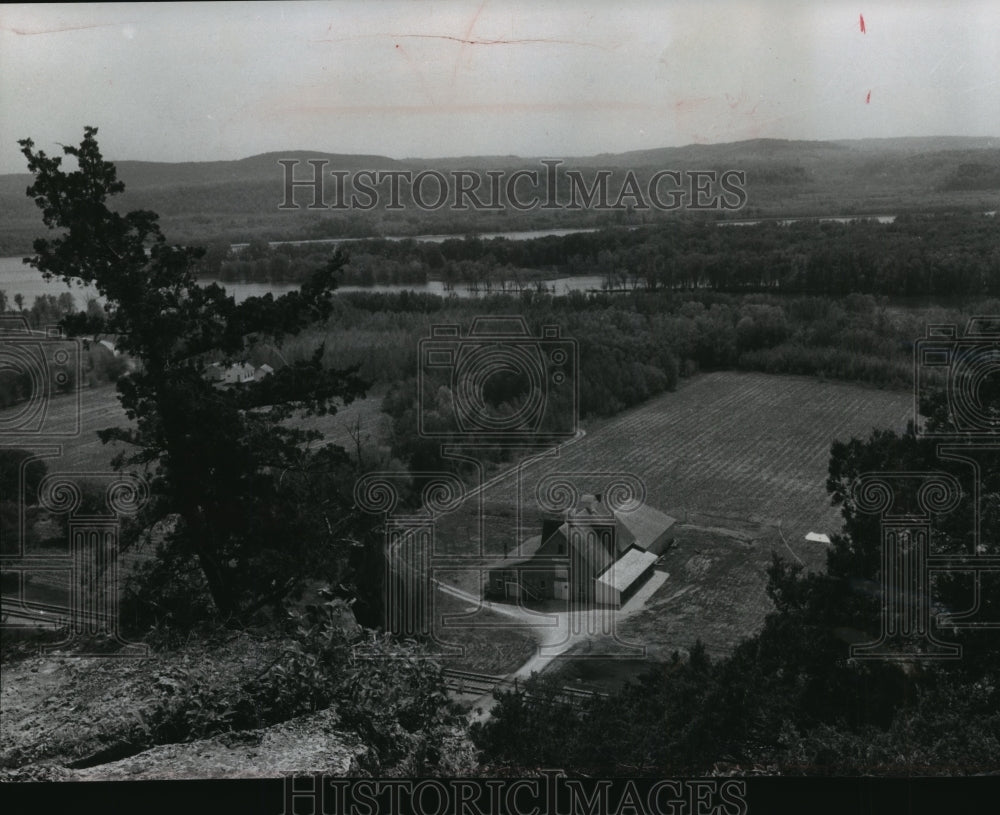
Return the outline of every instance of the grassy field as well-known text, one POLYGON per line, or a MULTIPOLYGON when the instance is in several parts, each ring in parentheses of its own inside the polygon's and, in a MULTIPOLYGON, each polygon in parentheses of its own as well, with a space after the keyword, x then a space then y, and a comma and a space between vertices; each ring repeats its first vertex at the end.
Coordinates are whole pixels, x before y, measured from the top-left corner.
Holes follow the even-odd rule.
MULTIPOLYGON (((562 448, 558 457, 541 458, 523 467, 521 481, 511 475, 484 490, 488 529, 508 531, 486 542, 485 549, 500 555, 513 543, 514 507, 520 502, 523 517, 529 519, 528 535, 538 533, 531 521, 539 516, 534 490, 543 476, 566 473, 581 492, 600 492, 609 472, 629 473, 644 482, 647 503, 683 521, 694 512, 737 522, 779 527, 792 548, 800 554, 814 550, 799 543, 807 531, 832 532, 839 528, 839 512, 830 506, 825 491, 830 443, 869 433, 874 427, 903 430, 912 412, 911 394, 806 378, 735 372, 704 374, 685 382, 681 388, 588 429, 585 437, 562 448)), ((442 520, 442 529, 476 528, 468 509, 442 520)))
MULTIPOLYGON (((565 472, 581 492, 603 492, 607 472, 631 473, 644 483, 647 503, 675 517, 675 545, 661 563, 671 575, 646 606, 621 624, 620 637, 646 646, 650 658, 663 658, 701 638, 711 653, 725 653, 743 637, 757 630, 771 606, 764 590, 772 551, 815 570, 824 567, 825 546, 804 542, 806 531, 833 533, 840 528, 838 511, 830 506, 825 487, 830 443, 869 433, 875 427, 904 428, 912 407, 911 394, 801 378, 727 372, 699 375, 680 388, 624 414, 589 426, 585 437, 562 448, 559 455, 524 464, 520 481, 510 474, 483 490, 482 536, 474 500, 437 520, 437 551, 443 554, 500 556, 539 531, 542 515, 534 494, 541 477, 565 472)), ((114 450, 96 440, 95 430, 125 422, 113 387, 102 387, 82 392, 81 431, 75 438, 61 440, 63 456, 48 461, 50 471, 95 472, 105 470, 114 450)), ((332 416, 302 420, 304 426, 320 429, 326 439, 351 449, 359 427, 363 444, 376 445, 383 439, 388 420, 379 412, 379 394, 353 403, 332 416)), ((470 647, 467 663, 483 670, 507 671, 531 654, 530 632, 514 629, 469 632, 460 639, 470 647)), ((439 575, 466 590, 478 594, 480 577, 476 569, 439 575)), ((52 401, 50 423, 69 422, 76 408, 75 399, 64 397, 52 401)))
MULTIPOLYGON (((439 550, 451 554, 481 550, 496 557, 539 530, 540 514, 534 491, 542 476, 565 472, 581 492, 601 492, 608 478, 600 473, 623 472, 639 477, 645 486, 647 503, 676 518, 676 546, 664 558, 670 577, 645 608, 627 620, 621 633, 627 639, 647 645, 652 654, 663 656, 675 648, 687 648, 699 635, 712 652, 721 653, 758 628, 771 607, 764 590, 772 550, 815 571, 825 564, 825 546, 804 541, 806 532, 839 532, 839 510, 830 506, 825 487, 831 442, 868 434, 875 427, 903 430, 912 410, 911 394, 819 380, 722 371, 698 376, 679 389, 589 429, 585 438, 563 447, 558 458, 542 459, 524 466, 520 486, 516 477, 506 477, 483 491, 485 537, 480 541, 474 501, 438 521, 439 550)), ((477 578, 470 572, 455 581, 472 591, 477 578)))
MULTIPOLYGON (((117 443, 105 445, 97 438, 97 431, 108 427, 125 426, 129 423, 119 403, 116 389, 113 384, 81 390, 79 404, 75 395, 63 395, 52 398, 47 405, 45 427, 63 434, 73 432, 78 425, 80 430, 71 436, 43 436, 13 435, 3 439, 4 446, 60 446, 62 452, 45 460, 51 472, 108 473, 113 456, 126 446, 117 443)), ((388 417, 381 413, 382 393, 374 393, 341 408, 333 415, 295 418, 296 426, 321 431, 325 441, 340 445, 353 453, 355 449, 354 435, 359 435, 364 450, 381 443, 388 428, 388 417)), ((17 414, 19 407, 0 412, 0 416, 17 414)))
MULTIPOLYGON (((128 425, 128 421, 118 401, 117 392, 112 384, 81 391, 79 403, 75 395, 54 397, 47 406, 46 428, 66 433, 79 429, 73 436, 41 436, 15 435, 2 439, 4 446, 35 448, 39 446, 54 448, 44 461, 50 473, 79 473, 82 481, 111 471, 110 463, 115 454, 127 446, 120 444, 101 444, 96 431, 109 427, 128 425)), ((295 421, 303 428, 319 430, 326 441, 341 445, 353 455, 356 450, 355 437, 360 440, 363 457, 380 444, 388 428, 388 419, 380 410, 382 395, 374 394, 340 409, 336 414, 319 417, 300 417, 295 421)), ((25 597, 30 600, 66 605, 69 595, 69 573, 50 571, 26 574, 25 597)), ((152 548, 140 552, 132 551, 123 554, 120 579, 137 563, 151 556, 152 548)), ((65 554, 67 549, 58 547, 48 554, 65 554)), ((14 588, 5 586, 4 593, 14 593, 14 588)), ((32 549, 31 554, 38 555, 42 550, 32 549)), ((6 412, 17 412, 17 407, 6 412)))

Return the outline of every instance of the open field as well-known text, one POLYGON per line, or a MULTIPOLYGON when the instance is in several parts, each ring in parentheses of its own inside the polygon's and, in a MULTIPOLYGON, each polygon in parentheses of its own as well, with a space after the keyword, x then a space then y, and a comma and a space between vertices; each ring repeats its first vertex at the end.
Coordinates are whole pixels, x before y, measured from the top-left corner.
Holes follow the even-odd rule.
MULTIPOLYGON (((112 457, 127 446, 119 443, 103 445, 97 436, 97 431, 108 427, 126 426, 128 421, 119 403, 115 385, 105 385, 82 390, 79 395, 63 395, 51 399, 46 406, 45 428, 49 431, 68 433, 79 427, 75 435, 47 436, 13 435, 0 439, 1 445, 34 449, 38 447, 54 448, 44 459, 50 473, 81 473, 81 478, 110 472, 112 457)), ((382 396, 374 394, 343 407, 335 415, 302 417, 296 420, 300 427, 322 431, 325 441, 341 445, 354 455, 356 449, 355 436, 360 440, 363 456, 381 442, 390 420, 380 411, 382 396)), ((70 592, 68 571, 36 571, 24 575, 24 598, 34 601, 68 605, 70 592)), ((125 552, 121 565, 120 580, 138 563, 152 555, 152 547, 142 550, 125 552)), ((31 556, 68 554, 67 545, 31 548, 31 556)), ((14 598, 16 591, 13 585, 4 585, 4 594, 14 598)), ((3 412, 8 415, 17 415, 20 405, 3 412)), ((54 534, 56 530, 47 527, 45 535, 54 534)))
MULTIPOLYGON (((48 400, 45 407, 44 431, 60 435, 44 435, 16 434, 2 438, 4 446, 25 447, 41 446, 62 448, 62 453, 45 459, 51 472, 108 472, 110 461, 124 446, 119 444, 103 445, 96 435, 98 430, 116 426, 126 426, 128 422, 119 403, 114 385, 103 385, 95 388, 85 388, 77 394, 55 396, 48 400)), ((22 407, 16 406, 3 411, 0 415, 15 415, 22 407)))
MULTIPOLYGON (((838 511, 830 506, 824 487, 831 441, 867 434, 874 427, 904 428, 912 405, 911 394, 803 378, 728 372, 699 375, 682 387, 619 416, 588 426, 586 436, 563 447, 560 454, 524 464, 520 479, 510 474, 483 490, 483 536, 473 501, 437 520, 437 552, 448 556, 482 553, 499 558, 519 541, 539 533, 542 515, 534 492, 542 476, 564 473, 580 492, 603 492, 608 472, 629 473, 643 481, 647 503, 677 518, 673 533, 676 543, 660 563, 671 575, 644 608, 621 622, 621 638, 647 646, 649 657, 662 658, 700 637, 712 653, 723 653, 759 627, 770 607, 764 588, 772 550, 814 569, 823 568, 825 547, 802 540, 807 531, 832 533, 840 529, 838 511)), ((95 430, 124 422, 113 386, 83 391, 80 435, 62 440, 64 455, 48 462, 50 471, 104 471, 114 451, 96 440, 95 430)), ((359 427, 365 444, 377 444, 387 426, 377 393, 346 407, 333 416, 305 419, 302 424, 323 431, 326 439, 353 448, 352 433, 359 427)), ((460 639, 472 648, 467 662, 481 669, 508 670, 531 651, 530 632, 516 626, 470 633, 460 639)), ((450 570, 438 577, 478 596, 480 579, 478 569, 450 570)), ((77 402, 63 396, 52 401, 50 423, 68 422, 77 402)))
POLYGON ((445 668, 460 668, 498 675, 505 675, 516 670, 532 656, 536 649, 532 629, 486 608, 475 611, 475 628, 463 626, 453 632, 445 620, 452 615, 459 616, 473 613, 474 609, 463 601, 438 590, 434 597, 434 619, 430 626, 441 641, 440 645, 445 651, 457 650, 441 660, 445 668), (458 653, 459 647, 464 653, 458 653))
MULTIPOLYGON (((771 606, 764 590, 772 550, 813 570, 824 568, 825 546, 803 541, 807 531, 833 533, 840 530, 839 510, 830 506, 825 487, 831 442, 868 434, 874 427, 903 430, 912 412, 912 394, 804 378, 733 372, 702 374, 678 389, 589 429, 585 437, 564 447, 557 458, 540 459, 523 466, 520 481, 513 474, 484 490, 483 552, 497 557, 540 530, 535 490, 541 478, 564 472, 581 493, 603 491, 609 472, 629 473, 643 481, 647 503, 675 517, 676 546, 665 555, 663 564, 671 576, 642 610, 623 623, 622 637, 646 645, 655 656, 665 656, 675 648, 687 648, 699 635, 711 651, 722 653, 759 627, 771 606)), ((480 542, 474 501, 438 521, 439 552, 453 554, 477 552, 480 542)), ((467 591, 474 590, 477 577, 470 571, 454 581, 467 591)))
MULTIPOLYGON (((589 429, 585 437, 563 447, 558 458, 544 457, 523 466, 520 484, 514 474, 492 485, 483 493, 488 515, 498 514, 495 524, 487 516, 487 528, 511 530, 518 502, 525 518, 537 517, 536 488, 543 477, 564 473, 581 493, 602 491, 609 473, 627 473, 643 481, 647 503, 683 521, 690 513, 702 513, 747 523, 780 527, 785 539, 800 556, 816 550, 799 542, 807 531, 836 532, 840 527, 838 510, 830 506, 825 489, 830 443, 868 434, 874 427, 903 430, 912 412, 912 394, 807 378, 736 372, 716 372, 697 376, 678 389, 589 429)), ((476 528, 466 508, 441 522, 450 527, 476 528)), ((486 549, 500 555, 515 542, 510 535, 486 542, 486 549)), ((538 532, 532 524, 525 532, 529 536, 538 532)))
MULTIPOLYGON (((98 430, 110 427, 129 425, 119 401, 114 384, 81 390, 78 406, 76 395, 62 395, 52 398, 47 405, 45 426, 58 432, 67 433, 77 426, 77 413, 79 413, 79 432, 71 436, 47 436, 13 435, 2 438, 3 446, 62 446, 61 454, 45 460, 51 472, 108 472, 113 455, 126 447, 119 443, 103 445, 96 435, 98 430)), ((359 428, 362 447, 367 450, 380 442, 387 428, 388 419, 381 411, 382 394, 374 393, 340 408, 334 415, 303 417, 294 420, 298 427, 322 431, 325 441, 340 445, 353 452, 355 448, 354 436, 359 428)), ((16 406, 0 413, 14 416, 21 407, 16 406)))

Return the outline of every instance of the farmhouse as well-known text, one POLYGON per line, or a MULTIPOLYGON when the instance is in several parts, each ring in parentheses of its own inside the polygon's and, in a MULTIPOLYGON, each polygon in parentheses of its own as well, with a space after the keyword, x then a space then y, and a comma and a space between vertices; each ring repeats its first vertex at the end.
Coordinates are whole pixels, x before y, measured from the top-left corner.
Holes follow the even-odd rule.
POLYGON ((227 366, 215 361, 208 368, 205 375, 211 381, 222 384, 233 384, 257 381, 264 378, 273 372, 273 368, 266 364, 257 368, 246 362, 234 363, 227 366))
POLYGON ((508 601, 515 600, 540 601, 548 599, 571 600, 579 604, 619 607, 631 597, 650 575, 657 559, 670 541, 670 530, 676 520, 645 504, 627 512, 608 507, 600 495, 585 497, 563 516, 544 519, 541 534, 527 540, 515 558, 505 558, 490 569, 485 593, 488 598, 508 601))

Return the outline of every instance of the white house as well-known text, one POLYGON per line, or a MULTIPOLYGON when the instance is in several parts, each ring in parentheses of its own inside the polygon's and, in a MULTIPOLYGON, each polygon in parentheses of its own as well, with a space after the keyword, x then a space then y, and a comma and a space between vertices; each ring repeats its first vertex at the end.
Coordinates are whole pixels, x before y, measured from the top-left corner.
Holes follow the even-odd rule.
POLYGON ((218 362, 210 364, 205 376, 212 381, 222 384, 235 384, 255 381, 256 371, 255 367, 246 362, 234 363, 228 366, 218 362))

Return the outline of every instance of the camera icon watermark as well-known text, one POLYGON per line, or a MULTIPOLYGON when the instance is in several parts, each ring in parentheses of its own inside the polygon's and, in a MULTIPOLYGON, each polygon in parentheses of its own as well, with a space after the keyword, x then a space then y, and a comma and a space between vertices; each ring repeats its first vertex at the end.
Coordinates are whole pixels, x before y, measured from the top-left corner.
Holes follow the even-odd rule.
POLYGON ((49 546, 37 551, 23 545, 25 489, 19 485, 19 547, 0 557, 0 566, 6 578, 16 578, 17 591, 13 596, 5 591, 2 627, 8 629, 57 627, 67 631, 65 640, 43 646, 43 651, 63 651, 69 647, 72 656, 144 657, 149 653, 146 645, 127 641, 121 633, 119 610, 121 517, 137 513, 148 499, 149 487, 145 479, 134 473, 51 473, 41 479, 34 498, 38 507, 53 519, 62 518, 67 536, 65 546, 53 551, 49 546), (64 581, 65 595, 58 603, 43 594, 38 597, 28 590, 28 578, 44 575, 64 581), (90 652, 87 648, 94 637, 105 639, 113 647, 90 652))
POLYGON ((418 432, 422 437, 454 441, 488 442, 504 446, 544 445, 574 437, 578 430, 578 348, 574 339, 562 337, 559 326, 543 326, 538 336, 532 336, 522 317, 477 317, 464 337, 458 325, 434 325, 430 336, 419 341, 418 398, 418 432))
POLYGON ((851 645, 851 657, 858 659, 958 659, 962 653, 962 643, 940 641, 937 633, 948 629, 956 633, 963 629, 1000 630, 1000 620, 991 619, 985 614, 984 587, 1000 573, 1000 551, 995 540, 984 539, 982 524, 986 514, 987 478, 995 475, 1000 457, 1000 317, 973 316, 961 337, 955 324, 932 324, 914 346, 914 428, 918 438, 937 441, 934 454, 942 466, 940 471, 876 472, 862 475, 855 484, 855 500, 859 511, 880 515, 881 540, 880 593, 882 602, 880 635, 874 642, 851 645), (933 594, 936 577, 966 581, 965 608, 947 608, 936 604, 933 594), (938 530, 944 516, 963 511, 965 533, 960 545, 939 552, 935 538, 949 539, 938 530))
POLYGON ((636 543, 635 529, 645 534, 662 519, 664 527, 645 544, 662 547, 672 520, 645 506, 645 484, 633 475, 616 472, 557 472, 543 460, 557 461, 562 447, 583 437, 578 424, 578 349, 575 340, 563 336, 558 326, 544 326, 533 335, 522 316, 477 317, 466 334, 456 325, 437 325, 418 345, 418 432, 424 438, 440 441, 441 459, 455 461, 466 480, 452 472, 366 473, 356 482, 354 497, 359 509, 383 516, 384 589, 382 597, 386 630, 427 642, 429 657, 466 656, 468 643, 494 630, 511 629, 529 633, 542 664, 573 649, 573 656, 632 657, 645 655, 644 646, 626 642, 617 633, 620 611, 647 580, 654 589, 667 575, 653 573, 659 555, 636 543), (505 530, 486 523, 484 494, 493 484, 511 478, 516 497, 503 506, 511 521, 505 530), (514 459, 507 471, 486 479, 486 464, 500 447, 514 459), (535 507, 524 481, 526 470, 541 462, 541 480, 534 484, 535 507), (423 487, 413 510, 401 510, 411 480, 423 487), (573 646, 600 640, 605 643, 591 654, 573 646), (440 534, 439 520, 454 522, 447 537, 440 534), (447 613, 457 600, 468 611, 447 613))
POLYGON ((442 636, 438 610, 437 571, 444 566, 435 556, 436 528, 434 513, 456 508, 466 497, 465 487, 456 475, 446 472, 417 472, 425 484, 420 498, 421 508, 412 512, 399 510, 408 487, 409 475, 391 471, 367 473, 355 482, 354 497, 356 506, 365 512, 382 516, 382 555, 384 563, 382 582, 382 616, 385 630, 401 638, 420 638, 428 643, 428 657, 464 656, 464 647, 442 636))
POLYGON ((963 335, 959 336, 957 326, 953 324, 930 324, 925 336, 914 344, 914 416, 919 435, 926 438, 1000 439, 1000 317, 977 316, 970 319, 963 335), (943 387, 946 394, 946 422, 929 428, 920 422, 922 404, 929 394, 943 387))
POLYGON ((11 403, 6 409, 0 411, 0 437, 77 436, 80 431, 80 413, 81 349, 79 340, 64 337, 56 327, 42 331, 32 330, 24 318, 7 315, 0 319, 0 380, 11 403), (63 393, 65 401, 57 411, 53 409, 52 398, 63 393))
MULTIPOLYGON (((396 635, 426 640, 435 657, 464 657, 463 633, 478 629, 519 628, 533 631, 539 658, 563 657, 573 645, 603 641, 605 648, 572 654, 576 657, 632 658, 645 656, 645 646, 624 640, 617 631, 621 612, 658 588, 669 576, 659 568, 659 556, 669 544, 673 519, 646 505, 644 482, 631 474, 607 472, 548 473, 536 484, 535 495, 544 518, 539 534, 519 543, 504 558, 480 553, 442 554, 436 550, 437 515, 455 510, 474 497, 451 473, 418 473, 426 483, 419 513, 399 513, 401 474, 388 472, 367 474, 355 484, 355 501, 365 511, 384 514, 384 625, 396 635), (440 614, 439 599, 451 594, 474 608, 470 614, 440 614), (459 572, 471 573, 481 590, 474 594, 452 585, 450 579, 459 572), (476 619, 484 611, 490 618, 476 619)), ((523 530, 520 511, 513 528, 523 530)))

